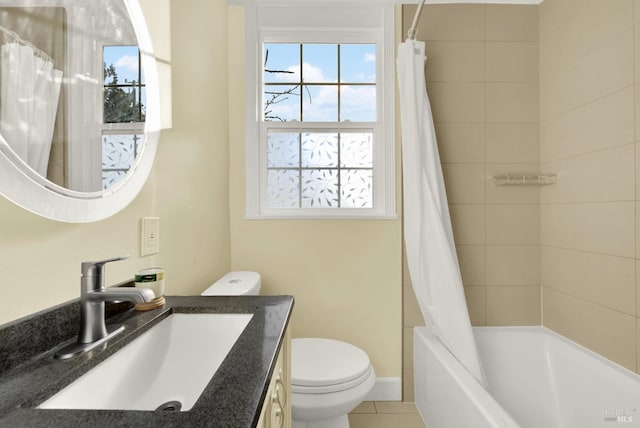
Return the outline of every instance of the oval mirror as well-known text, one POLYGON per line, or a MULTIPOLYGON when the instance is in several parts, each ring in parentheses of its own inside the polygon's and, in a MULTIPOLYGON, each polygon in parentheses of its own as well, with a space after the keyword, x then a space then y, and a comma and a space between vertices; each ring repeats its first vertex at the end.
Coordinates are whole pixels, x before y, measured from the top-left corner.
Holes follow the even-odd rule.
POLYGON ((138 193, 149 175, 155 154, 159 130, 159 89, 156 65, 146 24, 137 0, 0 0, 0 193, 25 209, 51 219, 68 222, 89 222, 106 218, 124 208, 138 193))

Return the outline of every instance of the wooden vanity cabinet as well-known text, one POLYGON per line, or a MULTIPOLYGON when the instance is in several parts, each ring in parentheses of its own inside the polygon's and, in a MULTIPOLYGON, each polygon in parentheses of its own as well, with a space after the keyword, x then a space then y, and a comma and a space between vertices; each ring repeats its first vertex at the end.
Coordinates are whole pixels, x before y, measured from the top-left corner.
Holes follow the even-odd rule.
POLYGON ((291 378, 290 349, 290 333, 287 327, 282 346, 278 354, 275 367, 273 372, 257 426, 257 428, 291 428, 291 378))

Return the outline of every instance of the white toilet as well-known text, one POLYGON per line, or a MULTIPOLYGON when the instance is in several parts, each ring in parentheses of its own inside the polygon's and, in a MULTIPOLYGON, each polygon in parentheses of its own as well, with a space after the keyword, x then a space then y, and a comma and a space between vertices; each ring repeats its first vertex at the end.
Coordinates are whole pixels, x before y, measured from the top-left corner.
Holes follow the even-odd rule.
MULTIPOLYGON (((293 428, 349 428, 349 423, 347 414, 361 403, 374 386, 376 376, 367 354, 356 346, 336 340, 317 338, 297 338, 292 340, 291 356, 292 404, 293 428)), ((256 272, 241 271, 229 273, 205 290, 201 295, 256 295, 260 293, 261 283, 260 275, 256 272)))

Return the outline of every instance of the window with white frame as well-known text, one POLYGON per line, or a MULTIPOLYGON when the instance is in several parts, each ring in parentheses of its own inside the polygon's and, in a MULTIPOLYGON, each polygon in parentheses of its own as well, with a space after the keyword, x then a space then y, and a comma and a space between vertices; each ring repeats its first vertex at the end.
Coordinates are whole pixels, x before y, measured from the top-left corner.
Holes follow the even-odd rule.
POLYGON ((137 45, 127 45, 123 46, 103 46, 104 82, 103 103, 102 148, 102 189, 107 189, 124 177, 131 168, 141 148, 144 130, 146 97, 144 73, 141 64, 141 55, 137 45))
POLYGON ((395 217, 393 105, 393 58, 388 56, 392 51, 392 19, 384 19, 392 15, 383 6, 375 13, 360 13, 362 8, 317 6, 284 9, 263 7, 254 15, 248 14, 247 28, 257 28, 254 42, 248 39, 249 58, 255 55, 256 61, 248 75, 250 87, 257 87, 257 92, 248 96, 249 109, 253 105, 258 113, 252 118, 248 114, 247 145, 247 218, 309 217, 315 218, 352 217, 395 217), (345 14, 352 16, 351 24, 346 25, 345 14), (251 52, 251 46, 258 46, 258 52, 251 52), (292 21, 300 25, 290 29, 292 21), (250 26, 252 16, 256 26, 250 26))

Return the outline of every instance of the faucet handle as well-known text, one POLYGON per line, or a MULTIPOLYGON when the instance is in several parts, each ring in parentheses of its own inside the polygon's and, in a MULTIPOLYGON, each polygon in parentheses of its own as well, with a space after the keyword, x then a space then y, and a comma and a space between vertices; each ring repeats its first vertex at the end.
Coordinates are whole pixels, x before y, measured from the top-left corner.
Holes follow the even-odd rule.
POLYGON ((126 255, 98 261, 90 261, 82 262, 81 265, 82 276, 101 276, 103 272, 104 266, 106 263, 128 259, 131 256, 127 255, 126 255))

